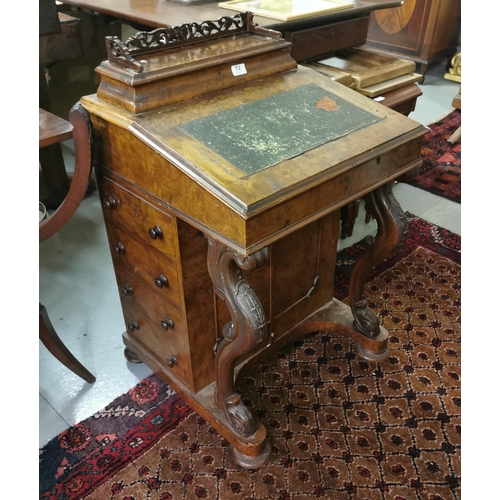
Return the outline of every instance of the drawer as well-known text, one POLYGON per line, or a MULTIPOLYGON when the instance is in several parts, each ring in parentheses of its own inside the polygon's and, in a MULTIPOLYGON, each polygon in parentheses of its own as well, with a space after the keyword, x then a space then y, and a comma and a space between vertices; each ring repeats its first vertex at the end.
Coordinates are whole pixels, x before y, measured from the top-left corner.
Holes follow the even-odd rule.
POLYGON ((180 307, 182 303, 180 292, 177 269, 174 264, 157 251, 144 243, 133 235, 108 220, 105 221, 114 265, 117 276, 123 270, 127 271, 131 274, 139 277, 146 283, 156 288, 169 300, 180 307))
POLYGON ((100 175, 98 181, 101 200, 105 217, 121 225, 151 245, 172 260, 176 261, 176 242, 173 219, 170 215, 159 210, 147 202, 121 187, 113 181, 100 175))
POLYGON ((356 19, 343 21, 305 30, 290 32, 285 32, 284 38, 293 43, 292 52, 292 57, 298 62, 317 58, 339 50, 364 44, 366 42, 369 22, 369 16, 356 19))
POLYGON ((133 315, 146 315, 150 319, 157 330, 161 333, 165 332, 165 337, 173 340, 184 347, 189 347, 187 326, 182 311, 164 297, 160 290, 155 290, 143 282, 143 280, 132 274, 121 271, 116 273, 118 285, 120 292, 120 298, 124 315, 128 316, 133 315))
MULTIPOLYGON (((116 279, 121 296, 129 298, 141 304, 148 304, 148 307, 153 309, 159 306, 166 300, 174 307, 180 311, 182 308, 182 302, 179 289, 176 270, 166 264, 163 267, 164 273, 151 280, 136 273, 129 267, 129 260, 121 259, 122 254, 114 255, 116 279)), ((127 248, 133 248, 127 241, 127 248)))
POLYGON ((180 345, 165 332, 151 321, 139 308, 129 307, 124 312, 124 317, 128 335, 144 347, 145 350, 156 358, 166 370, 171 372, 180 380, 190 388, 193 387, 191 364, 189 351, 180 345))

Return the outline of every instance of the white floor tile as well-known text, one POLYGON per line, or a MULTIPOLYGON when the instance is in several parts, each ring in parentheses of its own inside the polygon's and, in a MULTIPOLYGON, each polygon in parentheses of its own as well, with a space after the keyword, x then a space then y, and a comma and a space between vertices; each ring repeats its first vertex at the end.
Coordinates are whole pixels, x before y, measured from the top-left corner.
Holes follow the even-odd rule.
POLYGON ((419 217, 426 211, 436 204, 439 203, 442 198, 438 196, 405 183, 396 183, 393 188, 394 195, 403 210, 411 213, 419 217))
POLYGON ((39 448, 41 448, 47 444, 51 439, 67 429, 69 426, 67 422, 63 419, 41 395, 39 395, 39 448))
POLYGON ((441 199, 440 201, 422 213, 420 217, 423 219, 430 221, 439 226, 449 230, 461 236, 461 205, 446 199, 441 199))
POLYGON ((410 114, 410 118, 423 124, 428 125, 437 121, 453 111, 452 103, 453 99, 458 93, 460 87, 460 83, 444 79, 444 76, 447 70, 446 65, 446 59, 439 64, 430 66, 425 76, 424 83, 418 84, 425 96, 418 97, 415 110, 410 114))

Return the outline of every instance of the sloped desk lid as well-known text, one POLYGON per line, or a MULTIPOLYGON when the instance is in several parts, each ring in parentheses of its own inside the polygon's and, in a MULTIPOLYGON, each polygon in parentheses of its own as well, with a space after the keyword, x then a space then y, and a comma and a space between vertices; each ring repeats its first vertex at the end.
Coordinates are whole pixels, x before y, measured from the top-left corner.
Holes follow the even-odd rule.
POLYGON ((130 130, 207 190, 246 218, 252 214, 323 181, 326 176, 336 175, 351 167, 392 148, 405 135, 407 141, 423 135, 423 127, 409 118, 394 112, 311 70, 300 67, 297 71, 274 77, 213 97, 209 96, 185 102, 180 106, 131 117, 130 130))

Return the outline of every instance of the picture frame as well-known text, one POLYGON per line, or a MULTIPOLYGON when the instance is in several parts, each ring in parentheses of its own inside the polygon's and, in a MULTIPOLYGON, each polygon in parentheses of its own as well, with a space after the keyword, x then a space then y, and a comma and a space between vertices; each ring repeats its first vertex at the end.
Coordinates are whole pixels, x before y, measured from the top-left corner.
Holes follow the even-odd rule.
POLYGON ((352 0, 230 0, 218 3, 218 7, 240 12, 249 11, 258 16, 275 19, 283 21, 289 21, 309 17, 320 14, 324 14, 352 8, 354 4, 352 0))

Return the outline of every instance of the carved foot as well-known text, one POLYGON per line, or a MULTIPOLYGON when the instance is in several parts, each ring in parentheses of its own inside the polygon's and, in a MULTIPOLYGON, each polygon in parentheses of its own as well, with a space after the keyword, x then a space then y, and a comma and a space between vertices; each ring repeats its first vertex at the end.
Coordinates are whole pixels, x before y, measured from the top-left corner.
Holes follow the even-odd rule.
POLYGON ((359 343, 356 344, 356 349, 359 355, 364 359, 371 362, 381 362, 387 359, 390 355, 391 350, 388 346, 386 341, 385 344, 386 348, 380 351, 381 352, 376 352, 369 349, 365 347, 359 343))
POLYGON ((138 356, 132 351, 128 348, 126 347, 124 350, 124 355, 127 361, 134 364, 141 364, 142 362, 138 356))
POLYGON ((232 447, 233 454, 236 461, 242 468, 249 469, 257 469, 265 463, 269 457, 271 450, 271 446, 268 439, 266 439, 263 444, 263 450, 260 454, 256 456, 252 456, 246 455, 241 452, 234 447, 232 447))
POLYGON ((364 298, 364 287, 366 278, 373 267, 391 255, 395 249, 404 244, 408 231, 408 224, 404 212, 392 193, 392 181, 369 193, 365 198, 368 211, 375 217, 378 227, 376 238, 367 238, 366 243, 368 247, 364 254, 358 257, 351 276, 349 288, 351 310, 354 317, 354 329, 362 334, 366 339, 359 343, 363 357, 374 360, 387 355, 387 337, 383 338, 384 345, 379 344, 375 350, 368 340, 376 341, 380 336, 379 320, 369 308, 367 302, 364 298))

